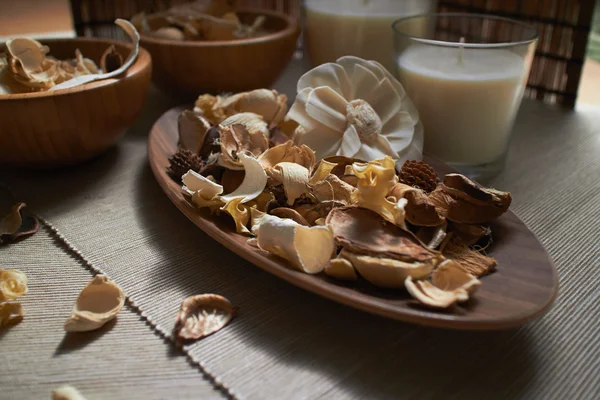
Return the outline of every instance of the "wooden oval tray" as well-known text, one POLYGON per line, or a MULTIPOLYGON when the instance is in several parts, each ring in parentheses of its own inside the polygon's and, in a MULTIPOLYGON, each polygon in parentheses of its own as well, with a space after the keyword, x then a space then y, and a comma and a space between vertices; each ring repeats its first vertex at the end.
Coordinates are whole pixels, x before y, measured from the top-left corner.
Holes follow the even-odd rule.
MULTIPOLYGON (((154 176, 171 201, 198 227, 230 250, 259 267, 297 286, 343 304, 371 313, 407 322, 438 327, 469 330, 502 329, 517 326, 542 315, 551 305, 556 297, 558 286, 556 271, 545 250, 531 231, 510 211, 501 217, 492 225, 493 241, 487 253, 499 261, 496 272, 481 278, 482 285, 470 301, 449 311, 428 310, 415 303, 404 290, 381 290, 363 282, 349 284, 331 279, 324 275, 309 275, 291 268, 286 261, 247 244, 247 237, 237 234, 233 222, 226 217, 212 216, 206 209, 200 210, 188 203, 182 194, 180 185, 167 174, 168 158, 177 151, 177 117, 184 107, 180 106, 169 110, 156 121, 150 134, 148 146, 149 160, 154 176)), ((450 167, 436 160, 427 158, 428 162, 442 175, 452 171, 450 167)), ((215 249, 216 258, 221 249, 215 249)))

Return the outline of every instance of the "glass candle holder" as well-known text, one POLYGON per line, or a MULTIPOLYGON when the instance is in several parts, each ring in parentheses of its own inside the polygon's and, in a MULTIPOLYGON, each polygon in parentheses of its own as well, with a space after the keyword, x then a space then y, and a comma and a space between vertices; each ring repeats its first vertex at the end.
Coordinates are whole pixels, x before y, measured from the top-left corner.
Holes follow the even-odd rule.
MULTIPOLYGON (((304 0, 304 10, 305 24, 304 35, 306 52, 314 66, 329 62, 334 62, 342 56, 353 55, 369 60, 376 60, 385 66, 390 72, 395 73, 394 52, 394 34, 389 30, 393 22, 402 17, 413 16, 434 11, 438 0, 304 0)), ((421 34, 422 26, 416 25, 405 26, 405 30, 416 35, 421 34)))
POLYGON ((538 36, 536 28, 510 19, 485 15, 456 13, 440 13, 400 19, 392 23, 395 34, 396 66, 400 80, 419 112, 425 134, 424 152, 453 166, 474 179, 485 180, 497 174, 503 169, 514 122, 528 78, 538 36), (421 34, 416 35, 409 29, 417 24, 424 27, 421 34))

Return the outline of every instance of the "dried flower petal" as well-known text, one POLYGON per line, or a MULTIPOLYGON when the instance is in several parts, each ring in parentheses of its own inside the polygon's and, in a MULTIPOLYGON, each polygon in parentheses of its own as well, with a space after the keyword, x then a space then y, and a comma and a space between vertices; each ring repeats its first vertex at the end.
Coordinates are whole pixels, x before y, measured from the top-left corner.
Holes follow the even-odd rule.
POLYGON ((16 269, 0 269, 0 302, 8 300, 12 300, 20 297, 24 295, 28 292, 27 283, 27 277, 25 273, 16 269))
POLYGON ((318 165, 317 169, 315 170, 310 178, 309 183, 312 185, 316 184, 326 178, 332 171, 337 165, 336 163, 330 162, 326 160, 321 160, 318 165))
POLYGON ((219 164, 229 169, 240 170, 244 169, 241 161, 237 154, 245 153, 256 157, 263 153, 269 147, 268 139, 261 133, 252 133, 243 125, 237 123, 232 125, 219 125, 220 143, 221 153, 218 159, 219 164))
POLYGON ((449 291, 445 291, 435 286, 430 281, 413 281, 412 277, 408 276, 405 282, 405 287, 412 296, 414 298, 423 304, 435 308, 447 308, 458 302, 463 302, 469 300, 469 295, 465 290, 449 291))
POLYGON ((357 274, 351 262, 344 258, 340 257, 329 260, 331 261, 329 263, 324 270, 325 274, 336 279, 354 281, 358 279, 357 274))
POLYGON ((310 225, 303 216, 293 209, 285 207, 279 207, 270 211, 269 214, 276 216, 280 218, 288 218, 301 225, 306 226, 310 226, 310 225))
POLYGON ((0 303, 0 328, 9 325, 15 324, 20 322, 23 318, 23 311, 21 303, 9 302, 6 303, 0 303))
POLYGON ((263 191, 267 183, 267 176, 261 165, 258 163, 257 159, 245 154, 238 154, 238 157, 242 164, 245 172, 245 176, 240 186, 233 192, 220 197, 226 202, 238 197, 243 197, 242 203, 245 203, 258 197, 263 191))
POLYGON ((114 319, 123 306, 125 301, 125 295, 119 286, 104 275, 96 275, 84 288, 79 295, 73 309, 72 314, 66 322, 64 326, 65 331, 70 332, 79 332, 95 330, 99 328, 109 321, 114 319))
POLYGON ((252 210, 252 232, 256 234, 259 248, 288 260, 295 267, 301 271, 311 274, 319 273, 327 266, 335 248, 333 236, 331 230, 325 226, 318 226, 308 227, 300 225, 290 219, 284 219, 252 210))
POLYGON ((370 256, 353 253, 344 249, 341 256, 348 260, 363 278, 376 286, 386 288, 400 288, 404 286, 404 282, 407 277, 418 279, 426 277, 434 268, 439 259, 433 258, 424 262, 405 262, 388 258, 370 256))
POLYGON ((482 283, 475 277, 462 268, 460 264, 453 260, 447 260, 442 262, 432 274, 432 283, 437 287, 443 290, 448 291, 464 290, 472 294, 482 283))
POLYGON ((311 149, 306 146, 295 146, 292 141, 288 141, 270 148, 260 155, 258 159, 259 163, 266 169, 273 167, 282 162, 296 163, 310 170, 314 164, 315 160, 314 153, 311 149))
POLYGON ((308 184, 309 174, 308 169, 299 164, 288 162, 282 162, 272 167, 265 171, 271 179, 278 184, 282 184, 287 198, 287 204, 291 206, 297 198, 306 193, 308 193, 308 184))
POLYGON ((320 202, 327 201, 338 201, 347 204, 352 204, 352 197, 353 193, 356 189, 352 186, 346 183, 332 173, 319 182, 311 186, 311 192, 316 199, 320 202))
POLYGON ((241 113, 253 113, 259 115, 272 127, 277 125, 282 122, 287 112, 287 96, 280 94, 275 90, 263 89, 257 89, 252 91, 240 93, 224 98, 220 101, 219 105, 224 111, 229 116, 241 113))
POLYGON ((52 390, 52 400, 86 400, 84 396, 75 388, 69 385, 65 385, 52 390))
POLYGON ((188 297, 182 302, 175 321, 174 332, 178 339, 184 341, 201 339, 220 330, 230 322, 234 314, 234 309, 230 301, 220 295, 212 294, 205 294, 188 297))
POLYGON ((241 204, 244 199, 243 197, 238 197, 232 199, 225 204, 221 209, 232 217, 235 223, 236 227, 236 232, 242 234, 250 234, 250 232, 246 227, 250 219, 249 207, 247 205, 241 204))
MULTIPOLYGON (((248 112, 240 113, 230 116, 221 122, 220 125, 224 127, 240 124, 252 135, 257 134, 262 134, 267 140, 270 136, 270 132, 267 125, 262 116, 254 113, 248 112)), ((267 144, 266 148, 268 148, 268 140, 267 144)))

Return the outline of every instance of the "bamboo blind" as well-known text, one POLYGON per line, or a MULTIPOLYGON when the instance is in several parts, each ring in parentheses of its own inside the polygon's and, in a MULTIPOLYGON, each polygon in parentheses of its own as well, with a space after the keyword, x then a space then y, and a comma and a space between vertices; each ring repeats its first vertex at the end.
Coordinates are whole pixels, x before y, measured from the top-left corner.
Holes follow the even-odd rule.
MULTIPOLYGON (((454 0, 452 1, 439 1, 439 12, 466 12, 498 15, 519 20, 536 25, 540 34, 535 58, 533 62, 525 96, 552 103, 557 103, 572 108, 575 103, 583 65, 595 0, 454 0)), ((115 37, 120 38, 121 33, 113 24, 115 17, 128 18, 141 11, 150 13, 164 10, 174 5, 186 2, 186 0, 71 0, 74 21, 77 35, 115 37)), ((301 13, 301 0, 229 0, 237 6, 273 9, 298 17, 301 13)))
POLYGON ((582 71, 590 26, 596 0, 454 0, 454 1, 439 1, 439 12, 464 12, 490 14, 515 19, 538 26, 539 37, 536 54, 532 65, 526 92, 527 97, 563 105, 570 108, 574 107, 582 71))

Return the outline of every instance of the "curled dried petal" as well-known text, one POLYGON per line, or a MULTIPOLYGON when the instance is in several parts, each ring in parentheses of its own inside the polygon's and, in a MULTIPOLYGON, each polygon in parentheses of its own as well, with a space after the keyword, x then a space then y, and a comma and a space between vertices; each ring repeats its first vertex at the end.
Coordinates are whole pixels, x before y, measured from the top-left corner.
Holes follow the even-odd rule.
POLYGON ((26 274, 16 269, 0 269, 0 301, 12 300, 20 297, 24 295, 28 292, 27 283, 28 282, 26 274))
POLYGON ((310 170, 314 164, 315 160, 314 152, 308 147, 303 145, 299 146, 294 145, 292 141, 287 141, 285 143, 271 147, 259 156, 258 160, 261 165, 266 169, 273 167, 282 162, 296 163, 310 170))
POLYGON ((267 138, 261 133, 251 133, 243 124, 233 124, 231 125, 219 125, 220 143, 221 153, 219 156, 218 163, 226 168, 238 170, 244 169, 241 161, 237 155, 244 153, 255 156, 258 156, 268 149, 269 144, 267 138))
POLYGON ((434 202, 430 200, 426 193, 419 189, 400 183, 396 183, 388 194, 398 200, 404 197, 407 201, 405 212, 406 220, 414 225, 421 226, 440 226, 445 220, 444 213, 436 207, 434 202))
MULTIPOLYGON (((221 126, 225 127, 238 124, 243 126, 251 135, 257 134, 255 135, 262 134, 267 140, 270 136, 270 132, 267 125, 262 116, 254 113, 248 112, 231 115, 220 123, 221 126)), ((267 149, 268 147, 268 140, 267 142, 267 149)))
POLYGON ((445 291, 435 286, 430 281, 413 281, 412 277, 408 276, 405 281, 405 287, 411 295, 414 298, 423 304, 435 308, 447 308, 458 302, 463 302, 469 300, 469 295, 465 290, 451 291, 445 291))
POLYGON ((86 400, 84 396, 74 387, 67 385, 65 385, 52 390, 52 400, 86 400))
POLYGON ((178 339, 184 341, 201 339, 220 330, 228 324, 233 317, 235 311, 229 300, 222 296, 214 294, 204 294, 188 297, 182 302, 176 318, 174 329, 175 334, 178 339))
POLYGON ((271 179, 275 182, 283 185, 288 205, 293 205, 295 200, 305 193, 308 193, 308 184, 309 174, 308 169, 299 164, 288 162, 282 162, 269 169, 266 172, 271 179))
POLYGON ((270 211, 269 214, 276 216, 280 218, 288 218, 303 226, 310 226, 310 225, 303 216, 293 209, 285 207, 279 207, 270 211))
POLYGON ((337 165, 337 164, 325 160, 321 160, 318 165, 317 169, 313 173, 309 181, 310 184, 314 185, 326 178, 332 171, 337 165))
POLYGON ((13 235, 20 229, 22 222, 21 210, 27 205, 24 203, 18 203, 13 205, 9 213, 4 216, 0 221, 0 236, 5 235, 13 235))
POLYGON ((311 192, 316 199, 320 202, 325 201, 338 201, 347 204, 352 204, 352 194, 356 189, 352 186, 346 183, 336 176, 331 174, 320 181, 311 186, 311 192))
POLYGON ((235 223, 236 227, 236 232, 242 234, 250 234, 250 232, 246 227, 250 219, 250 214, 248 205, 241 204, 243 197, 237 197, 227 202, 221 209, 232 217, 235 223))
POLYGON ((116 316, 123 306, 125 301, 125 295, 119 286, 104 275, 97 275, 89 282, 79 295, 73 309, 72 314, 66 322, 64 326, 65 331, 70 332, 78 332, 89 331, 97 329, 116 317, 116 316))
POLYGON ((479 280, 460 266, 460 264, 453 260, 446 260, 440 264, 436 270, 432 274, 432 283, 437 287, 443 290, 448 291, 464 290, 470 293, 474 292, 481 284, 479 280))

